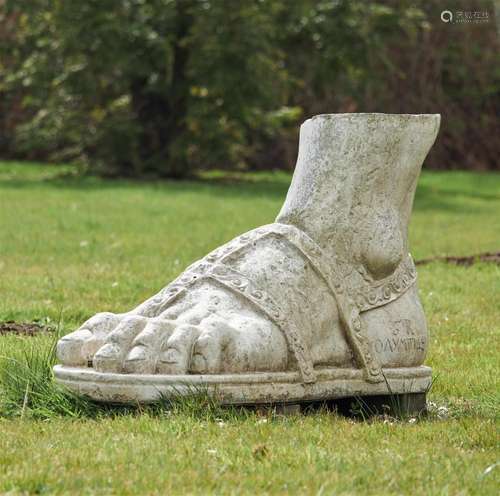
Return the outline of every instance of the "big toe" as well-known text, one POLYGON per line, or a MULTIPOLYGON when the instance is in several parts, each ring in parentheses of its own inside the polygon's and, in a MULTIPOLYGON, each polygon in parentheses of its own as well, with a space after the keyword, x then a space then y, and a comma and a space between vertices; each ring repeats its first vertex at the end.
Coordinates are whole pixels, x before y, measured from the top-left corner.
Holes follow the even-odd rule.
POLYGON ((165 349, 160 352, 157 369, 159 373, 166 374, 187 374, 191 360, 194 344, 196 340, 201 333, 201 329, 197 326, 186 324, 178 326, 166 343, 165 349))
POLYGON ((210 319, 210 321, 205 320, 200 326, 203 330, 196 342, 194 346, 190 368, 191 373, 204 374, 212 374, 220 372, 223 367, 223 361, 222 352, 231 336, 234 331, 225 321, 210 319))

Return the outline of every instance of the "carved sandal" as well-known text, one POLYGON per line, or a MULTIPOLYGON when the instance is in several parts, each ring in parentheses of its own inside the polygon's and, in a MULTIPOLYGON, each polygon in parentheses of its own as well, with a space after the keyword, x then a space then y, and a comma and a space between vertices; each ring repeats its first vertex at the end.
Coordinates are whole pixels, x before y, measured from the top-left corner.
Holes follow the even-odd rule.
MULTIPOLYGON (((222 403, 245 404, 312 401, 354 396, 425 393, 431 383, 431 369, 422 364, 427 348, 427 331, 416 289, 416 269, 407 250, 407 226, 420 166, 437 133, 440 117, 432 115, 416 116, 373 114, 342 114, 316 117, 302 125, 298 163, 287 199, 276 222, 241 235, 195 263, 159 293, 126 316, 99 318, 59 341, 58 353, 63 364, 54 368, 56 380, 76 392, 104 402, 149 402, 207 387, 222 403), (186 324, 172 319, 172 309, 184 308, 176 318, 188 313, 183 303, 189 295, 212 293, 217 288, 232 305, 225 315, 249 313, 248 322, 255 318, 267 324, 258 336, 269 334, 269 346, 278 349, 283 336, 286 348, 281 366, 268 358, 269 369, 249 359, 243 367, 238 364, 247 356, 226 352, 245 337, 236 324, 234 343, 219 339, 216 352, 218 366, 199 374, 193 360, 198 342, 210 345, 216 329, 210 319, 218 310, 203 313, 203 321, 186 324), (349 352, 341 352, 341 361, 323 349, 344 339, 349 352), (332 145, 332 137, 356 139, 351 151, 332 145), (325 338, 316 328, 338 328, 343 337, 325 338), (271 260, 262 274, 251 265, 258 265, 259 256, 271 260), (101 339, 95 330, 111 323, 114 330, 101 339), (323 212, 336 219, 328 229, 321 227, 323 212), (171 330, 163 341, 155 330, 160 327, 171 330), (184 353, 183 368, 170 357, 184 353), (379 156, 370 156, 370 150, 378 150, 379 156), (357 162, 358 169, 352 171, 351 163, 357 162), (252 263, 240 263, 246 256, 252 263)), ((268 348, 269 358, 276 351, 268 348)))

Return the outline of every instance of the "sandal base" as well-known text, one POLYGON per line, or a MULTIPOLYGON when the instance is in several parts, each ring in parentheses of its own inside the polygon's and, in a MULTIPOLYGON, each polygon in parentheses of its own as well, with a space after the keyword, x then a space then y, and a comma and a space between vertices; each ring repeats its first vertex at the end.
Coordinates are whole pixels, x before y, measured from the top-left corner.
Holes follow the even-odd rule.
POLYGON ((432 381, 432 372, 430 367, 424 366, 401 368, 388 368, 383 370, 385 381, 377 383, 369 383, 364 378, 362 369, 326 368, 316 369, 317 381, 311 384, 302 383, 298 372, 197 375, 153 375, 102 373, 89 368, 56 365, 54 369, 55 380, 76 394, 86 396, 96 401, 120 404, 153 403, 163 399, 173 399, 180 396, 198 394, 207 392, 223 405, 251 405, 281 403, 295 403, 325 401, 343 398, 355 398, 369 396, 386 396, 426 393, 430 388, 432 381))

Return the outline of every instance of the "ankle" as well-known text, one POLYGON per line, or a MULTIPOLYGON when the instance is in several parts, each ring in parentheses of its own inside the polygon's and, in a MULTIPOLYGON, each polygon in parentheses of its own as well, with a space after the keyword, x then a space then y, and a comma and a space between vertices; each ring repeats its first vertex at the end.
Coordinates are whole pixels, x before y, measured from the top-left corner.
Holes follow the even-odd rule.
POLYGON ((298 158, 293 178, 284 204, 277 218, 277 222, 294 225, 307 233, 329 254, 350 262, 359 261, 376 279, 387 276, 396 267, 407 249, 407 227, 417 181, 422 163, 435 138, 439 124, 439 115, 347 114, 330 114, 317 116, 306 121, 301 127, 298 158))

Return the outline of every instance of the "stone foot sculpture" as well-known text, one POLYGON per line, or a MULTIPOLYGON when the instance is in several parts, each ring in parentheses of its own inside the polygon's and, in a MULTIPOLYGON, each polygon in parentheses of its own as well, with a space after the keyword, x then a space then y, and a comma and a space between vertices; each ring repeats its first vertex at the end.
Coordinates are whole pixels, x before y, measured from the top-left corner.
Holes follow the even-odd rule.
POLYGON ((100 400, 118 402, 146 402, 201 386, 210 387, 224 403, 297 402, 360 395, 423 393, 430 384, 430 368, 422 366, 429 341, 424 314, 418 297, 415 266, 408 252, 407 230, 421 164, 436 138, 440 119, 438 115, 334 114, 314 116, 301 126, 297 166, 284 204, 275 222, 243 234, 188 267, 184 273, 153 297, 126 314, 100 313, 90 319, 77 330, 58 341, 57 353, 62 365, 54 367, 56 379, 73 390, 100 400))

